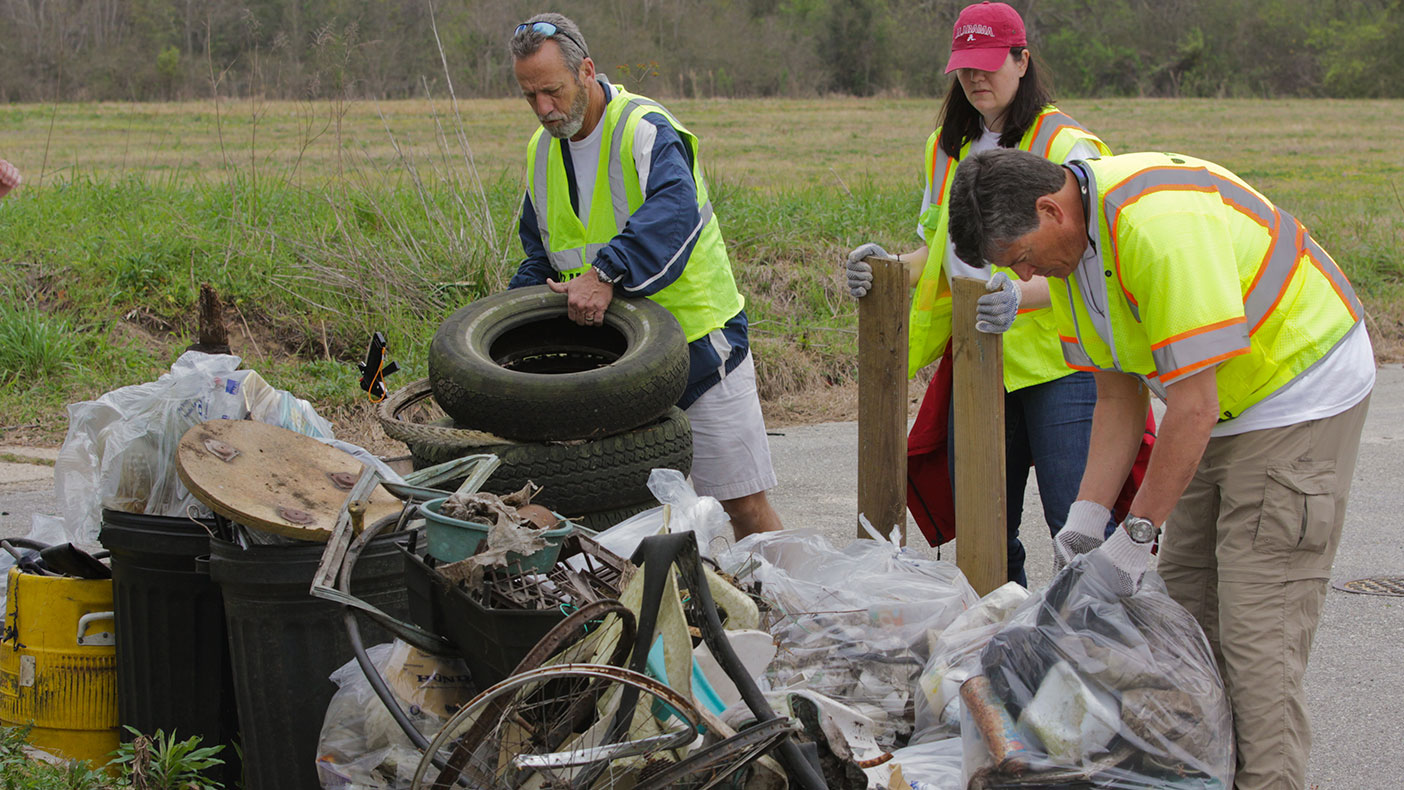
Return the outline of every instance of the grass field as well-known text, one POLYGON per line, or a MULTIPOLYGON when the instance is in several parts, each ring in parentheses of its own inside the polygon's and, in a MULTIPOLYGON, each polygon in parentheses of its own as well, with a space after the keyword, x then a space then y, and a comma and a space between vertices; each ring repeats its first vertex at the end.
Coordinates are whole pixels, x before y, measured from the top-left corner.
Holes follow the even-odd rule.
MULTIPOLYGON (((354 365, 371 331, 383 330, 405 372, 390 381, 392 387, 423 375, 427 341, 447 311, 504 285, 520 256, 515 234, 524 147, 535 120, 519 99, 465 102, 267 103, 12 105, 0 108, 1 156, 20 167, 26 184, 0 207, 0 432, 19 441, 58 441, 65 426, 63 404, 157 376, 192 339, 198 284, 211 282, 230 305, 231 341, 246 364, 345 423, 366 418, 354 365)), ((843 415, 814 404, 846 404, 825 394, 854 377, 855 309, 838 282, 838 260, 848 249, 870 239, 896 252, 914 247, 922 146, 938 107, 929 100, 678 100, 669 106, 700 138, 717 208, 755 329, 762 390, 772 420, 843 415)), ((1071 101, 1062 106, 1119 151, 1174 149, 1228 165, 1302 220, 1345 268, 1366 301, 1378 353, 1395 360, 1401 347, 1401 250, 1404 246, 1404 101, 1125 100, 1071 101)))

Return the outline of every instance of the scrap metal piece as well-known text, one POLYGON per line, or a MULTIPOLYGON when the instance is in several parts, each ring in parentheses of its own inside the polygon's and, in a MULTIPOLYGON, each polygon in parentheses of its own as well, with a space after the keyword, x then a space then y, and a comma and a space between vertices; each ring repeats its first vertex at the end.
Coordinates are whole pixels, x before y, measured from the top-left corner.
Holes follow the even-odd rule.
POLYGON ((782 739, 799 731, 799 725, 794 719, 779 717, 767 721, 754 724, 710 746, 696 750, 683 759, 669 765, 651 764, 641 774, 635 790, 661 790, 668 788, 712 787, 744 768, 777 746, 782 739))
POLYGON ((310 524, 315 520, 312 514, 300 509, 282 505, 278 505, 275 510, 278 516, 291 524, 304 525, 310 524))
POLYGON ((212 438, 207 438, 204 442, 205 448, 213 455, 226 463, 231 461, 240 454, 240 451, 232 445, 224 441, 212 438))

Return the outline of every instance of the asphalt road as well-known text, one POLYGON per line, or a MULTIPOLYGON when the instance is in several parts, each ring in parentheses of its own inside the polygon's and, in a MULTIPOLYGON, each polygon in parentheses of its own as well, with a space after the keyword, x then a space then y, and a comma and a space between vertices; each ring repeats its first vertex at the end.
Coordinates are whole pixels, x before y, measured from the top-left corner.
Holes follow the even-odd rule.
MULTIPOLYGON (((1404 787, 1404 725, 1400 724, 1399 705, 1404 698, 1404 677, 1399 670, 1399 652, 1404 646, 1404 598, 1350 593, 1331 588, 1313 650, 1306 682, 1315 738, 1308 774, 1308 787, 1320 790, 1381 790, 1404 787)), ((1404 523, 1404 367, 1392 365, 1381 368, 1363 438, 1342 544, 1333 571, 1333 583, 1367 577, 1404 577, 1404 545, 1399 532, 1404 523)), ((774 429, 770 442, 780 483, 771 498, 786 527, 816 528, 841 547, 856 535, 857 423, 839 422, 774 429)), ((0 460, 0 537, 27 534, 32 513, 55 511, 51 474, 0 460)), ((1051 579, 1051 543, 1039 508, 1033 480, 1026 495, 1023 533, 1029 556, 1027 569, 1031 585, 1038 587, 1051 579)), ((940 558, 954 561, 959 547, 952 543, 941 549, 940 558)), ((914 525, 909 526, 914 545, 923 543, 914 525)), ((935 549, 921 548, 935 558, 935 549)))
MULTIPOLYGON (((1328 592, 1324 613, 1314 643, 1306 681, 1314 739, 1306 786, 1318 790, 1396 790, 1404 785, 1404 727, 1399 712, 1404 693, 1399 654, 1404 647, 1404 598, 1343 592, 1333 587, 1328 592)), ((1362 440, 1342 541, 1332 572, 1332 583, 1368 577, 1404 578, 1404 397, 1404 367, 1391 365, 1380 368, 1362 440)), ((771 497, 786 527, 808 527, 822 530, 836 545, 844 545, 856 533, 857 423, 845 422, 775 429, 770 442, 780 484, 771 497)), ((1036 483, 1029 481, 1021 531, 1028 553, 1026 568, 1031 587, 1043 586, 1052 578, 1052 546, 1038 502, 1036 483)), ((936 557, 909 518, 911 544, 936 557)), ((955 561, 958 548, 954 543, 941 547, 940 558, 955 561)))

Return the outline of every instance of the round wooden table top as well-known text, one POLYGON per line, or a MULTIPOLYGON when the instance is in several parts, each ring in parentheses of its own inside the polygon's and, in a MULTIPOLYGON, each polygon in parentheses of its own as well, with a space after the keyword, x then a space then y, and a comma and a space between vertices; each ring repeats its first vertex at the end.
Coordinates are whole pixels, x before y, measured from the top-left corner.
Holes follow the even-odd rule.
MULTIPOLYGON (((261 422, 246 420, 211 420, 190 428, 180 439, 176 457, 179 477, 190 492, 215 513, 247 527, 302 540, 326 542, 335 528, 341 510, 364 468, 362 462, 350 454, 302 434, 261 422)), ((365 525, 399 512, 404 504, 378 484, 366 498, 365 525)))

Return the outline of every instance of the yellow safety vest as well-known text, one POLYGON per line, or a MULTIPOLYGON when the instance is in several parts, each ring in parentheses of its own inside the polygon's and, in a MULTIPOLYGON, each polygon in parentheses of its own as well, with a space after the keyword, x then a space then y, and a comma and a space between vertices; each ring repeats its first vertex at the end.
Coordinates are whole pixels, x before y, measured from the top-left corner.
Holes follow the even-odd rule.
POLYGON ((1113 370, 1137 375, 1164 398, 1166 386, 1215 364, 1221 421, 1234 418, 1324 358, 1362 318, 1363 309, 1346 276, 1299 222, 1226 169, 1213 163, 1175 154, 1139 153, 1087 161, 1090 200, 1089 237, 1099 239, 1100 266, 1093 270, 1084 265, 1051 289, 1065 355, 1071 367, 1087 370, 1113 370))
MULTIPOLYGON (((682 272, 671 284, 648 296, 675 315, 689 343, 722 326, 744 308, 744 299, 736 287, 723 239, 709 199, 698 152, 698 140, 663 107, 652 100, 629 93, 617 85, 601 119, 603 140, 593 194, 579 199, 590 199, 589 227, 585 228, 572 206, 561 145, 539 127, 528 146, 527 165, 531 180, 531 197, 541 237, 551 263, 564 281, 584 272, 602 247, 616 237, 645 199, 633 158, 634 131, 643 117, 653 112, 663 116, 690 149, 700 217, 696 243, 687 261, 669 261, 664 266, 682 266, 682 272)), ((628 288, 615 295, 630 296, 628 288)))
MULTIPOLYGON (((947 202, 958 160, 950 158, 939 146, 940 127, 927 140, 925 167, 930 206, 919 220, 925 229, 929 254, 912 299, 909 322, 909 378, 941 355, 951 334, 952 306, 949 278, 944 266, 948 219, 947 202)), ((1004 382, 1008 392, 1060 378, 1072 372, 1064 362, 1057 339, 1055 318, 1049 308, 1021 309, 1004 342, 1004 382)), ((1095 146, 1104 156, 1111 153, 1107 145, 1052 105, 1045 107, 1016 146, 1061 164, 1076 143, 1083 140, 1095 146)), ((962 160, 970 149, 968 142, 961 151, 962 160)), ((1019 278, 1010 270, 1004 270, 1014 281, 1019 278)))

